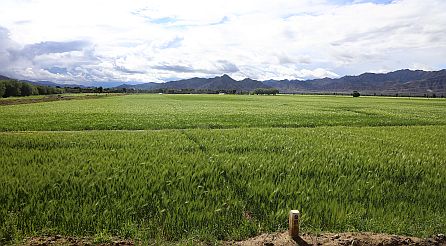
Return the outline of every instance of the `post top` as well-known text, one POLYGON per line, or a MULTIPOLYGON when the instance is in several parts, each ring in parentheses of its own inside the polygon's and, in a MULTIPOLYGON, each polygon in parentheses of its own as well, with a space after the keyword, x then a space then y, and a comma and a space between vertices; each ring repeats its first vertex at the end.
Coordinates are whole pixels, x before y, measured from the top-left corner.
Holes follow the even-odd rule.
POLYGON ((300 214, 299 210, 291 210, 290 213, 295 214, 300 214))

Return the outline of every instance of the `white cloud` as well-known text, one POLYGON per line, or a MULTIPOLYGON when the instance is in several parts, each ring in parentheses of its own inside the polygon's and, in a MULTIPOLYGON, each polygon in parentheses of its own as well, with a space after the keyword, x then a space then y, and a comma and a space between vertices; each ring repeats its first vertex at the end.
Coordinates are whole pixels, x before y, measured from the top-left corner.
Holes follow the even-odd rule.
POLYGON ((56 0, 30 0, 24 1, 2 0, 0 4, 0 55, 0 73, 26 79, 39 79, 86 83, 90 81, 160 81, 197 76, 212 76, 227 73, 235 78, 250 77, 254 79, 299 79, 329 77, 373 71, 388 71, 403 68, 421 68, 438 69, 443 68, 446 54, 446 2, 442 0, 398 0, 385 4, 379 4, 387 1, 295 0, 217 0, 213 1, 201 0, 184 1, 172 0, 129 1, 95 0, 62 1, 56 0))

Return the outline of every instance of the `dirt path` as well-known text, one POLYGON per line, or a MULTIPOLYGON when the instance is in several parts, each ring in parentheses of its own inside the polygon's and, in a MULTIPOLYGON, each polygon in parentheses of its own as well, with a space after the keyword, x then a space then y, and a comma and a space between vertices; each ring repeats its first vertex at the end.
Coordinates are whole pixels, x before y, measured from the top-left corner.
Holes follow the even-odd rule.
MULTIPOLYGON (((439 234, 430 238, 421 238, 402 236, 384 234, 368 233, 323 233, 318 235, 310 234, 303 234, 301 238, 295 241, 289 237, 287 232, 265 234, 243 241, 229 241, 221 242, 221 245, 226 246, 293 246, 298 245, 303 246, 312 245, 317 246, 321 245, 334 246, 396 246, 401 245, 434 246, 446 246, 446 235, 439 234)), ((92 245, 113 246, 136 245, 132 240, 111 239, 107 242, 96 242, 91 238, 66 237, 58 236, 48 236, 46 237, 36 237, 28 238, 19 245, 34 246, 61 245, 92 245)))

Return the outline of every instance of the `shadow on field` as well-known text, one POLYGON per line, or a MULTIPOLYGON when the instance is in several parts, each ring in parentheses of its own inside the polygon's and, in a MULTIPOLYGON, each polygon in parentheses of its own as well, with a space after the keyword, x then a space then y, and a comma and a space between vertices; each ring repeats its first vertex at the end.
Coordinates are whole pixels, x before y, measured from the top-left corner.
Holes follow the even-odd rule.
POLYGON ((309 246, 310 244, 305 241, 302 237, 298 236, 296 237, 291 238, 300 246, 309 246))

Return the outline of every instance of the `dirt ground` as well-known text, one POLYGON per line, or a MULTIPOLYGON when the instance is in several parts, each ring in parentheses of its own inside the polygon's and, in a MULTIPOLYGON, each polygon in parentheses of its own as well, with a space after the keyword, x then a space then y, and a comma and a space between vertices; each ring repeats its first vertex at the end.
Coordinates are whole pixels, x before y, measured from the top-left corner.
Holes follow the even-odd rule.
POLYGON ((417 245, 421 246, 434 245, 439 245, 443 246, 446 245, 446 237, 442 234, 437 235, 430 238, 424 238, 426 239, 411 237, 384 234, 368 233, 324 233, 316 235, 312 234, 304 234, 295 241, 289 237, 287 232, 282 233, 264 234, 245 241, 237 242, 229 242, 225 245, 250 246, 255 246, 259 245, 266 246, 285 246, 298 245, 302 246, 309 245, 320 245, 335 246, 339 245, 350 246, 370 246, 374 245, 385 246, 408 245, 417 245))
MULTIPOLYGON (((336 233, 308 234, 304 234, 295 241, 289 237, 287 232, 279 232, 281 233, 263 234, 258 236, 244 241, 229 241, 221 242, 221 245, 228 246, 292 246, 297 245, 304 246, 308 245, 347 246, 370 246, 374 245, 379 246, 416 245, 419 246, 446 246, 446 235, 440 234, 427 238, 421 238, 402 236, 384 234, 368 233, 336 233)), ((34 237, 25 239, 21 245, 32 246, 63 245, 89 245, 114 246, 135 245, 134 241, 128 240, 111 239, 108 243, 99 243, 90 238, 63 237, 61 236, 48 236, 46 237, 34 237)))
POLYGON ((100 243, 96 242, 91 238, 68 237, 64 237, 57 235, 55 236, 51 236, 33 237, 25 239, 20 245, 33 246, 41 246, 58 245, 75 246, 79 245, 84 246, 90 245, 105 246, 125 246, 136 245, 130 240, 126 240, 112 239, 108 242, 104 243, 100 243))

